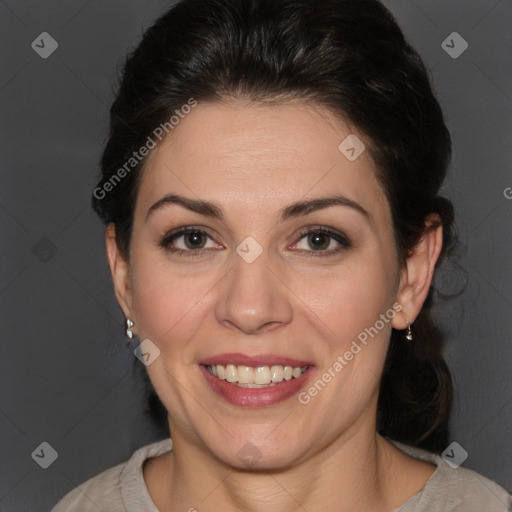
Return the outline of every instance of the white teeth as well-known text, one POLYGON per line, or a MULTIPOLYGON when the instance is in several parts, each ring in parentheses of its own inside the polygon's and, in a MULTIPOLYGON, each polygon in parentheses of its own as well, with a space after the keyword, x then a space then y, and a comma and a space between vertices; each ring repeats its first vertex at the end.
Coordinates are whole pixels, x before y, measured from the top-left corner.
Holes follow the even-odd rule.
MULTIPOLYGON (((240 383, 236 383, 236 385, 240 387, 251 388, 263 388, 268 387, 267 385, 259 384, 252 384, 247 383, 247 384, 240 383)), ((270 386, 276 385, 274 384, 270 384, 270 386)))
POLYGON ((253 368, 246 366, 238 366, 238 383, 245 384, 250 384, 257 381, 252 380, 254 379, 254 372, 253 368))
POLYGON ((225 380, 232 383, 237 382, 238 378, 238 375, 237 368, 233 365, 230 364, 226 366, 225 371, 225 380))
POLYGON ((271 378, 272 382, 280 382, 283 380, 284 376, 284 372, 283 367, 279 365, 276 365, 271 367, 271 378))
POLYGON ((295 367, 278 365, 268 366, 249 367, 244 365, 236 366, 232 364, 226 365, 208 365, 206 368, 215 376, 220 379, 241 386, 239 387, 254 388, 272 386, 285 380, 288 381, 294 378, 298 378, 306 371, 307 367, 295 367))
MULTIPOLYGON (((267 366, 260 366, 262 367, 257 367, 254 371, 254 383, 257 384, 269 384, 271 381, 271 371, 269 367, 267 366)), ((299 368, 299 375, 301 373, 299 368)))

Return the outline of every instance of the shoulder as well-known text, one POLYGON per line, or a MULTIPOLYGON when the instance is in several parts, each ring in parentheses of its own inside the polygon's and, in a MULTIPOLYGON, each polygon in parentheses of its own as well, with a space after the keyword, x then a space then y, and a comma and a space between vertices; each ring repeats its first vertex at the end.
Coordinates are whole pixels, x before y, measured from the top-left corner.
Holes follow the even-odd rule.
POLYGON ((389 440, 400 449, 412 457, 431 462, 438 466, 422 490, 394 512, 483 512, 507 512, 512 511, 512 495, 495 482, 472 470, 458 466, 454 467, 439 455, 411 446, 389 440))
POLYGON ((73 511, 92 512, 97 512, 98 510, 108 510, 112 512, 124 510, 122 500, 120 489, 120 476, 126 464, 126 462, 106 470, 76 487, 60 500, 58 504, 53 508, 51 512, 69 512, 73 511))
POLYGON ((76 487, 60 500, 51 512, 97 512, 101 510, 112 512, 122 512, 134 510, 141 506, 147 507, 146 512, 157 510, 151 500, 144 482, 142 469, 144 463, 148 458, 160 455, 172 449, 172 443, 169 438, 142 447, 133 453, 129 460, 108 469, 93 477, 76 487))

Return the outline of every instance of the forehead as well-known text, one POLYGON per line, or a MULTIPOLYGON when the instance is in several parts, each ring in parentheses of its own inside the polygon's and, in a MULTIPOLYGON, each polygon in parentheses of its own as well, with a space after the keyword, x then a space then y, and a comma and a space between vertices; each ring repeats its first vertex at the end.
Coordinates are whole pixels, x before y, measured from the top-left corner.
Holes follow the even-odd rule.
MULTIPOLYGON (((364 137, 325 108, 296 101, 271 105, 238 101, 226 103, 200 103, 178 123, 160 145, 153 149, 146 163, 139 192, 138 207, 148 208, 163 195, 172 192, 225 204, 233 209, 254 207, 260 210, 264 204, 273 210, 298 199, 337 193, 342 194, 370 209, 378 207, 386 208, 383 191, 375 175, 375 165, 366 149, 354 160, 354 151, 345 152, 359 140, 364 143, 364 137)), ((354 147, 357 152, 361 151, 361 147, 354 147)))

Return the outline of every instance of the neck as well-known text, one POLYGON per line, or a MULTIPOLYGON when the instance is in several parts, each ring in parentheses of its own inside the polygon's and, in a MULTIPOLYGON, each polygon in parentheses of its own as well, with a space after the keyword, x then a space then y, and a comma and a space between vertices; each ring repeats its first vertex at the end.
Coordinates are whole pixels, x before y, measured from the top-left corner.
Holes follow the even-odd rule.
POLYGON ((322 451, 292 467, 268 471, 244 471, 223 464, 209 454, 201 447, 178 435, 173 435, 174 449, 168 456, 166 476, 161 480, 166 482, 164 494, 155 502, 160 510, 169 512, 221 510, 232 512, 243 510, 247 512, 295 512, 299 510, 321 510, 325 512, 392 510, 400 505, 408 496, 401 501, 391 497, 389 491, 396 472, 392 472, 397 450, 377 434, 373 423, 368 429, 363 423, 357 425, 322 451))

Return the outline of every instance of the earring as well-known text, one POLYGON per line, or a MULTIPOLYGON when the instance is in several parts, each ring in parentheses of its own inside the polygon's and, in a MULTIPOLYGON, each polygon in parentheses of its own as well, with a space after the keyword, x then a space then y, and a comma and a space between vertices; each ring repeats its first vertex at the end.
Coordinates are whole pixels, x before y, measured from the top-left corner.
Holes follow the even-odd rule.
POLYGON ((405 336, 405 337, 408 341, 412 341, 413 339, 412 331, 411 329, 411 325, 408 325, 407 330, 405 336))
POLYGON ((131 328, 133 327, 134 323, 128 317, 126 320, 126 326, 125 333, 126 337, 130 340, 132 339, 134 334, 131 328))

